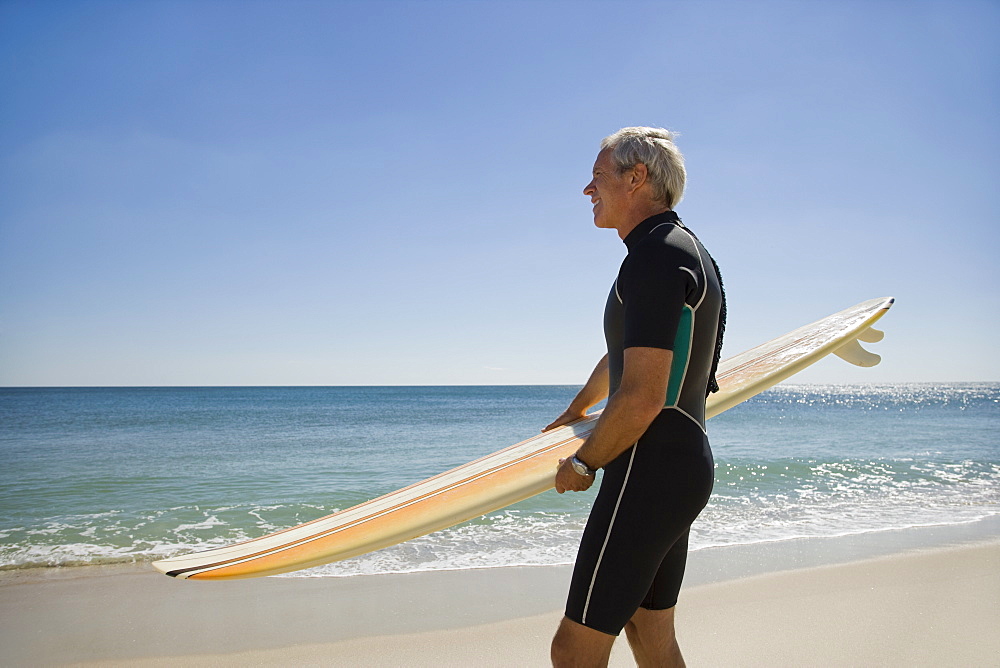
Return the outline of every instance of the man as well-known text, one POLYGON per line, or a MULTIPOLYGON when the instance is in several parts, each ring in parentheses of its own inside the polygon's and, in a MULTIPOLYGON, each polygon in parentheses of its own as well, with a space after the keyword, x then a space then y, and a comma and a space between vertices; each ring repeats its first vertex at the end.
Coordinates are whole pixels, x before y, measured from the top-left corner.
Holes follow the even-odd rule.
POLYGON ((547 427, 546 431, 582 418, 590 407, 607 397, 608 402, 592 434, 572 458, 561 461, 556 478, 557 492, 586 490, 593 482, 596 469, 606 470, 582 539, 563 619, 552 643, 553 666, 606 666, 615 637, 624 629, 639 666, 684 666, 674 634, 674 610, 686 560, 689 527, 708 501, 714 479, 714 465, 705 430, 705 398, 714 389, 724 318, 724 298, 717 266, 698 240, 672 210, 683 194, 686 175, 682 156, 666 129, 628 127, 604 139, 593 169, 593 179, 582 192, 592 199, 595 226, 615 230, 629 249, 607 301, 604 325, 608 351, 568 409, 547 427))

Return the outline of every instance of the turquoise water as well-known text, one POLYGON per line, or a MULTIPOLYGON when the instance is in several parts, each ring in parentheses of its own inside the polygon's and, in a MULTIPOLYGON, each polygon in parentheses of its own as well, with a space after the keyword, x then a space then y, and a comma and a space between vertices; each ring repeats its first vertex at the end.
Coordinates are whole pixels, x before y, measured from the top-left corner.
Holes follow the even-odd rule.
MULTIPOLYGON (((243 540, 326 515, 438 473, 531 436, 563 409, 578 388, 567 386, 494 387, 401 387, 0 389, 0 569, 143 561, 243 540)), ((1000 383, 862 386, 780 386, 710 421, 709 428, 717 463, 715 495, 693 530, 692 548, 884 531, 906 527, 971 523, 1000 515, 1000 383)), ((319 576, 571 562, 593 493, 560 496, 549 492, 488 516, 387 550, 301 573, 319 576)))

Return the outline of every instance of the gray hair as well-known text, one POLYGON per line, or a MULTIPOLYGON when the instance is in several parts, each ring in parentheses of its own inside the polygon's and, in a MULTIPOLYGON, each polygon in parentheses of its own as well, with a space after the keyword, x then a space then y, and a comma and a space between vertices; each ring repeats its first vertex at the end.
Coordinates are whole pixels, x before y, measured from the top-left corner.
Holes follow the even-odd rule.
POLYGON ((620 173, 632 168, 640 162, 646 166, 649 181, 653 187, 655 198, 671 209, 682 199, 685 187, 686 175, 683 155, 673 142, 676 134, 662 128, 644 127, 626 127, 605 138, 601 143, 601 150, 608 149, 620 173))

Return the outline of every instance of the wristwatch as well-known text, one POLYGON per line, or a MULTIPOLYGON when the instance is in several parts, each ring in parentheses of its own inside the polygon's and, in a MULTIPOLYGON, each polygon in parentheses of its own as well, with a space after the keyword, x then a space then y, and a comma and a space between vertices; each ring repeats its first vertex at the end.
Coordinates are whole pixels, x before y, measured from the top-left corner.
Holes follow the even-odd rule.
POLYGON ((582 476, 592 476, 596 474, 596 470, 590 468, 587 464, 580 460, 575 453, 570 459, 570 462, 572 467, 576 473, 582 476))

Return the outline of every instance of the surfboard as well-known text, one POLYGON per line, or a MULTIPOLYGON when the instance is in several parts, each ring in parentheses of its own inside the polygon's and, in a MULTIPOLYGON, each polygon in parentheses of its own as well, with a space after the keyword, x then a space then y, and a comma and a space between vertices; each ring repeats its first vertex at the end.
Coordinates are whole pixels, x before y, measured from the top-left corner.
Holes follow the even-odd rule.
MULTIPOLYGON (((354 557, 436 531, 502 508, 552 488, 558 461, 573 454, 595 427, 599 411, 576 422, 539 435, 446 472, 375 499, 313 521, 244 542, 153 562, 153 566, 164 574, 183 579, 208 580, 247 578, 283 573, 354 557)), ((873 343, 882 339, 882 332, 871 327, 893 304, 892 297, 866 301, 800 328, 721 362, 717 374, 720 390, 707 399, 707 417, 713 417, 784 380, 831 353, 855 365, 869 367, 879 363, 880 357, 864 349, 858 341, 873 343)))

